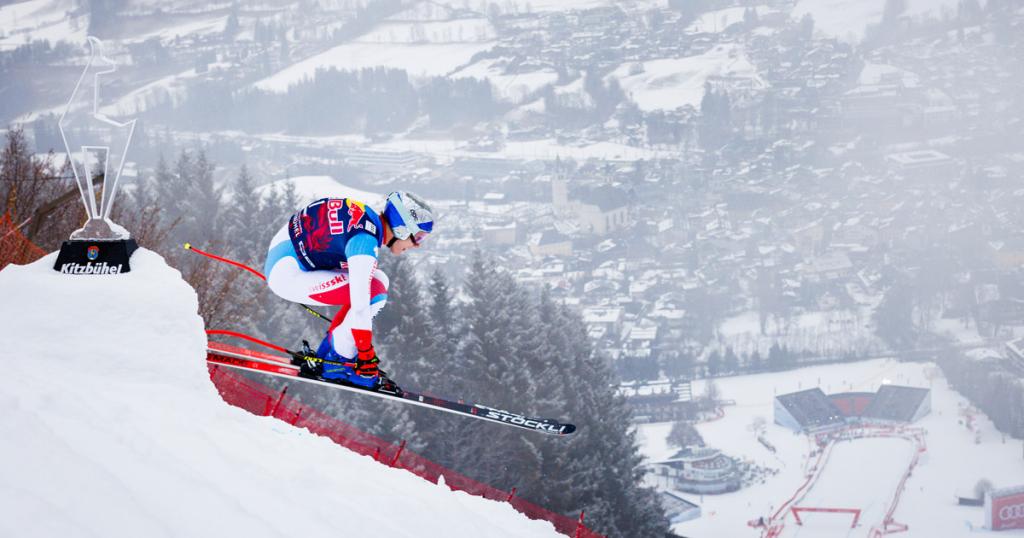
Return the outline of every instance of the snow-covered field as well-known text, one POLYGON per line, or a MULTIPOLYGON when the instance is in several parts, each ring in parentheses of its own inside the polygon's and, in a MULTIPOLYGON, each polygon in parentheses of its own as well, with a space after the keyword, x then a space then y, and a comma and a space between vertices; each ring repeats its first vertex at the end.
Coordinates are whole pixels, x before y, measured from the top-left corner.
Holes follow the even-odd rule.
POLYGON ((704 92, 705 81, 711 76, 725 76, 751 79, 752 86, 759 87, 765 83, 756 75, 756 69, 745 56, 741 47, 734 44, 720 45, 701 55, 679 58, 669 58, 623 64, 607 76, 606 80, 613 78, 617 79, 628 97, 642 110, 670 110, 687 105, 699 108, 704 92))
POLYGON ((882 352, 887 348, 869 325, 872 313, 870 308, 857 309, 805 312, 783 319, 771 316, 767 319, 765 334, 761 335, 758 313, 751 311, 726 319, 719 327, 721 351, 730 346, 738 355, 751 355, 755 350, 765 359, 772 345, 776 343, 793 351, 807 350, 818 355, 839 355, 850 352, 862 355, 882 352))
MULTIPOLYGON (((399 138, 377 143, 369 143, 364 137, 348 135, 330 136, 302 136, 278 134, 255 135, 260 140, 298 145, 306 147, 350 149, 355 146, 370 149, 411 151, 429 156, 438 162, 449 162, 456 157, 464 157, 531 160, 553 160, 557 157, 581 160, 600 159, 615 161, 634 161, 640 159, 655 159, 671 156, 671 152, 637 147, 615 142, 595 142, 561 143, 551 138, 519 141, 508 141, 499 151, 487 152, 470 150, 464 141, 409 138, 399 138)), ((221 131, 220 135, 236 137, 242 136, 236 132, 221 131)), ((204 133, 196 133, 195 137, 201 139, 204 133)))
POLYGON ((327 439, 270 418, 255 416, 224 403, 209 379, 204 358, 206 340, 195 293, 160 256, 143 248, 132 256, 132 272, 114 276, 70 276, 54 272, 55 253, 27 266, 10 265, 0 272, 0 466, 0 536, 42 538, 139 536, 212 536, 281 537, 374 536, 559 537, 550 523, 526 519, 509 505, 457 492, 342 449, 327 439))
MULTIPOLYGON (((983 415, 975 414, 975 431, 968 430, 961 417, 970 407, 964 398, 950 389, 938 368, 930 363, 903 363, 892 360, 875 360, 856 363, 811 367, 794 371, 715 379, 722 399, 735 400, 721 419, 696 426, 709 446, 720 448, 727 454, 779 472, 763 482, 727 495, 685 495, 702 508, 703 517, 673 527, 678 534, 696 538, 756 538, 761 532, 746 525, 749 520, 771 515, 805 481, 805 465, 812 446, 808 438, 773 424, 772 401, 776 395, 819 386, 827 394, 849 391, 875 391, 884 383, 931 388, 932 413, 911 426, 926 430, 926 450, 907 484, 893 518, 910 526, 906 536, 951 538, 975 536, 984 519, 982 509, 958 506, 954 495, 959 492, 971 492, 979 479, 989 479, 997 488, 1024 484, 1024 466, 1020 465, 1022 441, 1004 438, 983 415), (768 423, 764 437, 778 449, 774 455, 758 442, 751 426, 759 417, 768 423)), ((841 526, 827 517, 812 516, 814 523, 831 529, 798 528, 788 516, 784 536, 867 536, 872 526, 880 522, 911 459, 914 446, 904 439, 855 439, 837 443, 814 487, 807 494, 805 505, 862 509, 861 524, 855 529, 841 526)), ((649 462, 665 459, 676 451, 664 441, 671 424, 638 425, 642 453, 649 462)), ((705 381, 694 382, 695 396, 706 392, 705 381)))
POLYGON ((32 40, 47 39, 54 43, 60 40, 84 44, 86 40, 86 32, 89 22, 87 17, 70 17, 69 13, 74 9, 71 0, 29 0, 0 6, 0 50, 13 49, 32 40))
POLYGON ((512 0, 496 3, 491 0, 434 0, 434 4, 457 8, 464 8, 486 14, 490 6, 496 6, 506 13, 532 13, 570 11, 616 6, 628 11, 637 11, 655 8, 663 8, 667 6, 667 0, 532 0, 512 0))
MULTIPOLYGON (((69 0, 28 0, 0 6, 0 50, 15 48, 32 40, 46 39, 53 43, 63 40, 84 46, 90 21, 86 10, 81 9, 76 2, 69 0)), ((150 29, 138 32, 118 41, 123 43, 140 42, 157 36, 165 41, 179 37, 206 35, 223 31, 227 20, 227 15, 221 14, 206 15, 184 16, 179 15, 164 17, 164 24, 157 23, 150 29)))
POLYGON ((361 201, 375 207, 382 207, 387 193, 375 193, 359 190, 340 183, 330 176, 300 176, 292 178, 278 180, 256 188, 255 193, 261 197, 267 196, 272 192, 282 193, 287 184, 293 184, 300 208, 318 199, 326 197, 351 198, 361 201))
POLYGON ((553 139, 546 139, 519 141, 508 141, 501 150, 493 152, 477 152, 466 149, 464 143, 452 140, 395 139, 390 141, 374 144, 372 148, 393 149, 400 149, 429 154, 441 160, 453 157, 501 158, 531 160, 553 160, 557 157, 584 160, 592 158, 616 161, 632 161, 640 159, 655 159, 669 153, 612 142, 581 142, 577 144, 560 143, 553 139))
POLYGON ((496 38, 496 32, 492 24, 485 18, 460 19, 432 21, 398 22, 387 22, 379 25, 369 32, 356 39, 357 42, 366 43, 448 43, 471 42, 487 42, 496 38))
MULTIPOLYGON (((101 112, 115 116, 128 116, 140 113, 160 102, 167 101, 177 104, 183 99, 187 91, 187 85, 202 74, 196 72, 195 68, 190 68, 181 72, 163 77, 128 92, 112 103, 101 108, 101 112)), ((228 64, 214 64, 207 67, 211 71, 228 68, 228 64)))
POLYGON ((508 59, 483 59, 452 74, 451 78, 455 79, 464 78, 474 78, 480 80, 487 80, 491 82, 494 94, 505 100, 515 103, 519 103, 545 86, 553 84, 558 80, 558 74, 553 69, 543 69, 522 73, 507 74, 500 64, 508 59))
POLYGON ((366 43, 358 42, 343 44, 290 66, 275 74, 256 82, 254 86, 263 90, 283 93, 291 86, 307 78, 312 78, 318 69, 358 70, 364 68, 381 66, 406 70, 413 76, 443 76, 467 64, 474 54, 487 50, 493 46, 492 42, 446 43, 419 43, 415 44, 397 43, 366 43))
MULTIPOLYGON (((881 20, 886 0, 800 0, 791 12, 792 18, 799 19, 808 13, 813 17, 815 32, 855 44, 862 39, 868 26, 878 24, 881 20)), ((913 18, 929 17, 941 19, 945 14, 955 16, 959 0, 907 0, 903 15, 913 18)))
POLYGON ((129 42, 140 42, 154 37, 159 38, 163 41, 168 41, 180 37, 195 37, 223 32, 227 23, 228 15, 219 14, 212 15, 188 17, 180 22, 139 33, 130 37, 129 42))
MULTIPOLYGON (((744 21, 744 15, 748 7, 733 7, 707 12, 702 14, 692 23, 686 29, 687 33, 717 33, 724 30, 733 24, 739 23, 744 21)), ((768 6, 750 6, 760 15, 769 12, 768 6)))

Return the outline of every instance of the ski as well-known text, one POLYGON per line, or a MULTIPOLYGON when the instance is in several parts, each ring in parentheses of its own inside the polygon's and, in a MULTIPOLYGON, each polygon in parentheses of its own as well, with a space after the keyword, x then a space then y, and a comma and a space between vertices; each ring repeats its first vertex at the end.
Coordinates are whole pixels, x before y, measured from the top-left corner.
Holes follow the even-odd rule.
POLYGON ((372 389, 349 384, 299 376, 300 367, 292 364, 291 358, 254 351, 216 342, 209 342, 207 352, 207 360, 208 364, 283 378, 362 394, 419 406, 508 426, 551 435, 570 435, 577 429, 575 425, 550 419, 531 417, 498 409, 483 405, 449 400, 405 390, 391 391, 372 389))

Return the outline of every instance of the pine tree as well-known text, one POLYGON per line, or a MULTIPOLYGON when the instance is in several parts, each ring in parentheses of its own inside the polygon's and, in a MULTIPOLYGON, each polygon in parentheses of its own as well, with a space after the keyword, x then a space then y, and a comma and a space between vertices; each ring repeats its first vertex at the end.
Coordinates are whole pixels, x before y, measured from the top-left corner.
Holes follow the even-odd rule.
MULTIPOLYGON (((253 226, 261 223, 257 221, 264 208, 259 197, 255 192, 254 180, 249 173, 247 166, 243 164, 231 187, 230 203, 224 210, 223 222, 231 241, 226 246, 224 250, 236 259, 252 266, 262 272, 262 262, 269 244, 263 240, 264 234, 255 232, 261 229, 253 226)), ((278 217, 281 224, 274 228, 274 232, 286 222, 287 216, 278 217)))
MULTIPOLYGON (((521 364, 523 350, 516 345, 523 323, 515 318, 517 314, 513 306, 513 297, 521 292, 508 274, 498 271, 492 262, 484 260, 481 254, 476 253, 464 286, 469 300, 463 309, 468 328, 460 355, 459 380, 456 386, 464 389, 468 397, 504 409, 516 409, 522 407, 524 394, 529 394, 529 373, 521 364)), ((488 432, 480 431, 474 438, 487 443, 488 457, 479 461, 473 470, 478 478, 496 487, 507 489, 524 484, 524 474, 539 467, 536 453, 526 449, 528 444, 523 438, 524 434, 508 428, 483 424, 475 427, 488 427, 488 432)))
MULTIPOLYGON (((189 176, 190 160, 186 152, 182 152, 173 172, 162 154, 160 155, 155 172, 154 191, 155 201, 162 209, 161 214, 164 226, 170 227, 171 223, 176 223, 175 230, 171 235, 172 244, 179 244, 185 235, 183 230, 186 213, 186 203, 187 181, 189 176)), ((169 250, 165 250, 162 254, 168 255, 169 250)))
POLYGON ((754 372, 760 372, 763 368, 763 360, 758 350, 754 350, 750 356, 748 363, 748 367, 749 371, 754 372))
POLYGON ((205 150, 200 149, 195 157, 191 162, 190 177, 188 182, 187 201, 189 208, 186 224, 188 231, 199 237, 209 234, 220 227, 220 212, 224 187, 219 187, 215 185, 213 174, 215 166, 207 157, 205 150))
POLYGON ((772 371, 778 371, 784 369, 786 365, 782 350, 778 343, 776 342, 770 347, 767 362, 768 369, 772 371))
POLYGON ((735 373, 739 368, 739 359, 731 347, 727 347, 725 355, 723 359, 723 368, 725 373, 735 373))
POLYGON ((708 375, 713 377, 719 375, 722 371, 722 359, 720 354, 717 350, 711 352, 707 360, 707 367, 708 375))
MULTIPOLYGON (((443 273, 436 269, 431 275, 426 308, 430 315, 424 354, 431 363, 429 368, 422 372, 421 377, 424 390, 432 393, 453 396, 459 395, 456 384, 462 373, 458 366, 458 352, 463 326, 454 297, 454 293, 443 273)), ((470 430, 464 418, 426 410, 415 410, 413 415, 427 444, 424 455, 440 464, 453 468, 460 464, 463 444, 461 434, 470 430)))
POLYGON ((561 352, 567 379, 566 414, 574 419, 580 428, 565 448, 564 472, 573 477, 572 507, 562 506, 563 512, 574 514, 585 508, 590 527, 608 536, 661 537, 667 533, 668 525, 656 493, 641 486, 643 473, 634 434, 630 427, 631 414, 622 396, 615 394, 610 367, 594 356, 581 319, 562 308, 560 314, 560 326, 567 336, 569 346, 561 352))
MULTIPOLYGON (((217 227, 218 234, 211 230, 209 236, 222 236, 224 239, 212 239, 212 237, 196 238, 204 243, 214 241, 222 244, 221 251, 230 257, 259 271, 264 272, 263 263, 268 246, 260 233, 254 233, 259 229, 256 222, 263 209, 260 199, 253 194, 253 180, 248 171, 247 166, 243 165, 231 187, 230 203, 221 211, 221 225, 217 227)), ((266 334, 262 329, 262 319, 270 315, 269 295, 273 295, 266 286, 265 282, 247 273, 236 282, 233 291, 238 330, 256 336, 273 340, 276 335, 266 334)))

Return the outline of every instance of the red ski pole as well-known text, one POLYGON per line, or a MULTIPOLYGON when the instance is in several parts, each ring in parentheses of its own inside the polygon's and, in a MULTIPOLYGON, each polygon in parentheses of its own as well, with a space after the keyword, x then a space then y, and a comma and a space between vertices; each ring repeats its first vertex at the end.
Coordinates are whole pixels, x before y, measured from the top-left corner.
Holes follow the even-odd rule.
MULTIPOLYGON (((266 281, 266 276, 254 269, 242 263, 226 258, 209 253, 194 247, 191 243, 186 242, 183 246, 185 249, 215 260, 226 263, 245 270, 265 281, 266 281)), ((332 320, 307 305, 299 304, 309 313, 328 323, 332 323, 332 320)))

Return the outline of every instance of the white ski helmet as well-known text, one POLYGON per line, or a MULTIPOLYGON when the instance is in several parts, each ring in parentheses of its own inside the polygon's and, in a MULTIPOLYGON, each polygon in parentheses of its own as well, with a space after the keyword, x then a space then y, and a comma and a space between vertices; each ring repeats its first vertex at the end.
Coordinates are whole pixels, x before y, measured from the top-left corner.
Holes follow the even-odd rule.
POLYGON ((432 232, 434 221, 433 210, 423 199, 407 191, 395 191, 388 194, 383 214, 393 233, 392 241, 410 238, 418 245, 428 234, 432 232))

